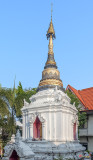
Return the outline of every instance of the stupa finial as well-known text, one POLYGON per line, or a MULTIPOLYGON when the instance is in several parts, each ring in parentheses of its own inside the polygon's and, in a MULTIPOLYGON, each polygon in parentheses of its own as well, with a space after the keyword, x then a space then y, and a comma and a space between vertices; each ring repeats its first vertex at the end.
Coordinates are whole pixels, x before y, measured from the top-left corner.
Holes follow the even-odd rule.
POLYGON ((52 15, 53 9, 52 8, 53 4, 51 2, 51 20, 48 31, 47 32, 47 36, 46 34, 47 38, 48 40, 49 38, 49 43, 48 47, 49 49, 48 53, 48 57, 45 68, 50 65, 52 65, 56 68, 57 68, 56 63, 54 59, 53 46, 53 38, 55 38, 55 32, 53 26, 52 19, 52 15))
POLYGON ((55 33, 52 21, 52 16, 53 8, 52 10, 53 4, 51 2, 51 21, 46 35, 48 40, 48 37, 49 39, 51 35, 53 39, 54 37, 55 39, 55 33))
POLYGON ((51 19, 52 21, 52 17, 53 7, 53 3, 51 3, 51 19))
POLYGON ((55 33, 52 21, 52 14, 53 10, 52 8, 53 4, 51 4, 51 21, 46 35, 47 37, 48 40, 49 38, 48 52, 48 56, 47 61, 45 65, 44 69, 42 73, 42 79, 40 81, 37 91, 44 89, 53 88, 55 88, 56 85, 59 89, 63 89, 63 84, 61 80, 60 79, 60 73, 57 69, 57 66, 54 58, 53 47, 53 40, 55 37, 55 33))

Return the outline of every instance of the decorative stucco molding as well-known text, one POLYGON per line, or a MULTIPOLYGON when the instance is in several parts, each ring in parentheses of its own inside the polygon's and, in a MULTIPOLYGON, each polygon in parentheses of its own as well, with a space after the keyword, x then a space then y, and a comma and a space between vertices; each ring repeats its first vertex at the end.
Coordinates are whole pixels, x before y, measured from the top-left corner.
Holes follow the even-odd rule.
POLYGON ((35 122, 36 118, 37 117, 38 117, 41 123, 45 123, 45 119, 43 118, 39 112, 34 112, 36 113, 31 114, 29 123, 32 124, 35 122))
POLYGON ((73 116, 72 124, 73 126, 76 122, 77 127, 79 124, 78 117, 75 113, 73 116))

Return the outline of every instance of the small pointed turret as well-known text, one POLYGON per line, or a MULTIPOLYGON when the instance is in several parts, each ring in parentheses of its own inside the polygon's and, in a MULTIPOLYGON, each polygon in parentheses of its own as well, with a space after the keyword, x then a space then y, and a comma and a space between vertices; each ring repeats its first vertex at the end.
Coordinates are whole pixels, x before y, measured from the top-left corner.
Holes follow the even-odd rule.
POLYGON ((60 73, 57 69, 56 63, 54 58, 53 47, 53 40, 55 37, 55 33, 52 21, 52 11, 51 14, 51 21, 49 27, 49 28, 46 35, 47 37, 48 40, 49 38, 48 52, 48 56, 47 61, 45 65, 44 69, 42 73, 42 78, 40 82, 37 90, 39 90, 51 88, 55 88, 57 85, 57 88, 62 89, 63 89, 63 84, 61 80, 60 79, 60 73))

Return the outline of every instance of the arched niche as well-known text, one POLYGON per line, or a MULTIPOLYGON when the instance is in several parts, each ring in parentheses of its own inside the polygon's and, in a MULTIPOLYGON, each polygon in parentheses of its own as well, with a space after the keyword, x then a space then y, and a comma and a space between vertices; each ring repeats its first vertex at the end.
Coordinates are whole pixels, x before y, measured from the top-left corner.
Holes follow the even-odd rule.
POLYGON ((10 160, 20 160, 19 156, 18 156, 16 151, 14 149, 9 159, 10 160))
POLYGON ((41 115, 40 113, 34 113, 36 114, 31 114, 29 125, 30 123, 29 128, 30 126, 30 137, 34 138, 38 138, 43 140, 43 138, 44 140, 46 135, 45 128, 45 120, 41 115))
POLYGON ((38 117, 39 116, 37 116, 34 123, 33 124, 33 138, 40 139, 42 139, 42 124, 38 117))
POLYGON ((73 136, 72 138, 74 139, 72 140, 78 140, 78 127, 79 123, 78 120, 78 116, 77 115, 73 115, 72 125, 73 129, 73 134, 72 132, 73 136))

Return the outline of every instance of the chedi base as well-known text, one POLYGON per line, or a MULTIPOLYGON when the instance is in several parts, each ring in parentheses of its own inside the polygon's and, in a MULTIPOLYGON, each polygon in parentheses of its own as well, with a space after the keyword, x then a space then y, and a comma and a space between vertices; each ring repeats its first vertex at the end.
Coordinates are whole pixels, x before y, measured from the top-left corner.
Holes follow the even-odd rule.
POLYGON ((63 159, 64 160, 69 159, 76 160, 80 159, 79 156, 79 155, 83 155, 83 153, 85 149, 78 141, 70 142, 64 142, 58 145, 56 145, 52 142, 44 141, 45 140, 39 141, 32 141, 32 139, 30 139, 22 140, 18 131, 16 137, 13 136, 11 139, 10 143, 7 144, 5 148, 5 152, 3 160, 14 160, 18 159, 23 160, 54 160, 59 159, 59 157, 63 159))

